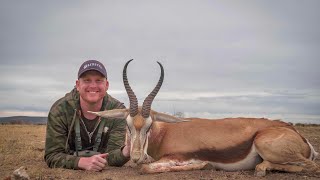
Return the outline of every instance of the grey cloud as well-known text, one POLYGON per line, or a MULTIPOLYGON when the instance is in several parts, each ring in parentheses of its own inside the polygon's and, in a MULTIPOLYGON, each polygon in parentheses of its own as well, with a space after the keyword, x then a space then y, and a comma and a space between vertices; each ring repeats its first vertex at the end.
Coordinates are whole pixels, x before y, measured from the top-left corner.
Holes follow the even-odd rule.
POLYGON ((3 83, 0 89, 1 98, 0 111, 7 109, 42 110, 49 108, 54 100, 62 96, 73 88, 79 66, 85 59, 99 59, 107 65, 110 84, 110 93, 115 92, 114 96, 127 104, 127 98, 123 88, 121 74, 124 63, 131 58, 135 59, 128 68, 129 80, 141 103, 158 81, 160 72, 156 61, 160 61, 165 66, 165 80, 162 88, 152 106, 159 111, 172 111, 172 109, 182 109, 187 113, 197 114, 202 112, 211 113, 235 112, 239 113, 262 112, 269 112, 318 114, 319 104, 319 87, 319 49, 320 41, 318 20, 320 15, 317 8, 320 3, 316 1, 247 1, 246 3, 234 1, 159 1, 155 2, 141 1, 112 1, 98 2, 76 1, 30 1, 26 2, 0 1, 0 22, 2 29, 0 35, 0 57, 1 61, 0 76, 3 83), (199 97, 193 100, 164 97, 169 93, 187 93, 200 92, 270 92, 272 96, 263 97, 259 96, 199 97), (312 90, 311 96, 298 93, 312 90))

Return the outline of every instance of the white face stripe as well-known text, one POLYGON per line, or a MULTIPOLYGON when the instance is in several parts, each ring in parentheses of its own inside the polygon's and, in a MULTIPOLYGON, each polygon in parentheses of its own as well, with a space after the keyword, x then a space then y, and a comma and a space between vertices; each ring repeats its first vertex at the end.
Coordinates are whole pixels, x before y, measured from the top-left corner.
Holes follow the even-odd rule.
POLYGON ((141 155, 143 155, 142 159, 139 160, 143 161, 144 159, 144 157, 148 156, 147 152, 148 146, 148 136, 149 132, 148 132, 150 129, 151 124, 152 126, 152 120, 150 116, 149 117, 145 119, 145 123, 143 127, 141 128, 140 135, 140 147, 141 155))
POLYGON ((128 127, 129 126, 133 126, 133 119, 129 114, 126 119, 128 127))
POLYGON ((133 146, 134 139, 136 138, 136 131, 133 125, 133 119, 129 114, 126 119, 127 125, 128 127, 127 128, 131 131, 127 132, 127 133, 129 137, 127 138, 130 138, 130 146, 131 144, 130 151, 130 157, 131 155, 131 154, 133 146))
POLYGON ((136 142, 137 138, 139 138, 140 145, 139 150, 141 154, 140 160, 141 162, 145 159, 143 158, 149 155, 147 153, 148 145, 148 139, 150 132, 150 128, 152 124, 152 119, 149 115, 149 117, 143 120, 145 120, 145 123, 140 130, 141 131, 137 131, 134 125, 134 118, 129 115, 126 120, 127 121, 127 125, 130 131, 128 133, 130 137, 131 142, 131 146, 130 153, 133 151, 133 147, 134 147, 133 143, 136 142))

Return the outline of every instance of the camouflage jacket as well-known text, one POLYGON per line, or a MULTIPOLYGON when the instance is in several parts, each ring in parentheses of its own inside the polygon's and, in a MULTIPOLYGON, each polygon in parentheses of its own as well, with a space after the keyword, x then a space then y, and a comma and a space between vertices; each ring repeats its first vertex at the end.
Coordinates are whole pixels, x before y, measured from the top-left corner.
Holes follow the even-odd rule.
MULTIPOLYGON (((79 113, 80 105, 79 94, 75 88, 71 92, 66 94, 65 96, 54 103, 49 112, 46 132, 45 153, 44 158, 48 166, 52 168, 57 168, 78 169, 78 163, 81 158, 73 155, 75 149, 75 139, 74 124, 75 118, 79 118, 79 113)), ((123 147, 125 139, 125 131, 126 123, 124 119, 116 119, 106 118, 104 128, 108 131, 102 133, 101 142, 97 152, 104 153, 109 153, 108 160, 108 165, 113 166, 122 166, 130 159, 123 156, 121 149, 123 147)), ((104 98, 102 108, 107 110, 114 109, 122 109, 126 107, 120 102, 107 94, 104 98)), ((88 137, 83 137, 86 133, 81 133, 82 145, 86 139, 88 142, 88 137)), ((95 139, 97 132, 95 132, 92 139, 95 139)), ((84 129, 80 126, 80 130, 84 129)))

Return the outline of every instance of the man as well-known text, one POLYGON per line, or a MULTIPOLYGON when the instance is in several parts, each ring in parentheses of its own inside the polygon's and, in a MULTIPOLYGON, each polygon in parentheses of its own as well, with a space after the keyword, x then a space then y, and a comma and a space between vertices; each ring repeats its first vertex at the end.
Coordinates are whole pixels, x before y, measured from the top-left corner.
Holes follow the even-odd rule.
POLYGON ((107 94, 109 83, 107 79, 107 73, 105 67, 101 62, 94 60, 88 60, 81 65, 78 72, 78 79, 75 88, 69 93, 54 103, 48 115, 47 129, 46 134, 45 153, 44 157, 48 166, 52 168, 85 169, 83 170, 101 171, 107 164, 111 166, 121 166, 129 160, 130 150, 129 146, 124 145, 126 122, 124 119, 109 119, 101 118, 87 112, 90 111, 98 111, 114 109, 122 109, 126 107, 120 102, 107 94))

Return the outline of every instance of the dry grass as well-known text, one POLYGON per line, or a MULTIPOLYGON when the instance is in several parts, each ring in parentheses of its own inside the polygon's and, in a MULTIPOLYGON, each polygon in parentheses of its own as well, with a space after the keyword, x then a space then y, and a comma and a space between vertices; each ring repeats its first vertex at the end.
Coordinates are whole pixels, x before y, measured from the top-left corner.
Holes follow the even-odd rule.
POLYGON ((27 172, 34 173, 40 173, 39 168, 44 165, 43 160, 44 144, 45 126, 33 125, 0 125, 0 137, 2 137, 0 140, 0 168, 1 166, 0 175, 5 174, 10 175, 6 173, 16 169, 23 165, 29 168, 27 172))
MULTIPOLYGON (((79 170, 53 169, 48 168, 43 159, 45 138, 45 131, 46 127, 43 125, 0 125, 0 180, 10 175, 13 171, 21 166, 27 167, 27 172, 32 179, 115 179, 196 179, 200 179, 204 180, 215 179, 262 179, 253 176, 253 171, 228 172, 208 170, 199 171, 177 172, 165 173, 150 175, 140 175, 138 171, 139 167, 130 167, 128 164, 124 167, 119 168, 115 167, 108 167, 101 172, 88 172, 79 170)), ((320 126, 298 126, 297 128, 314 146, 316 151, 320 152, 320 126)), ((272 172, 267 175, 266 179, 319 179, 320 176, 315 174, 296 174, 277 172, 272 172)), ((320 164, 319 159, 316 163, 320 164)))

